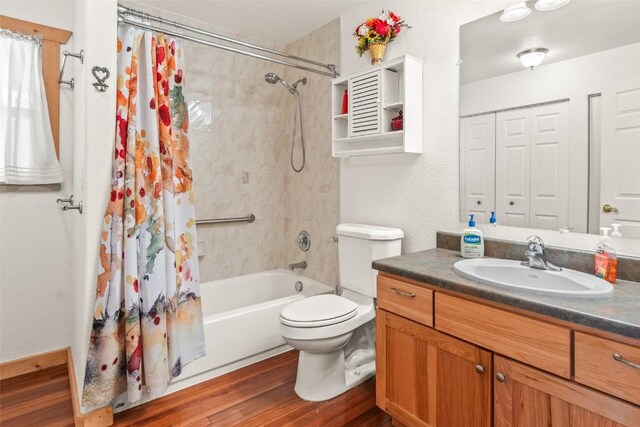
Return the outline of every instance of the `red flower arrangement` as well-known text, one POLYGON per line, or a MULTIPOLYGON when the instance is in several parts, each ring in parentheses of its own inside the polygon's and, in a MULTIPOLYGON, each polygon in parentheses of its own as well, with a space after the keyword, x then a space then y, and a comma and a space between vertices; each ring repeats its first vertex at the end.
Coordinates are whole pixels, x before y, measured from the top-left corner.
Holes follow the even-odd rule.
POLYGON ((369 49, 370 45, 377 44, 386 44, 394 40, 400 32, 402 28, 412 28, 397 15, 391 11, 386 12, 383 10, 381 15, 377 18, 369 18, 357 27, 353 35, 358 38, 358 42, 356 46, 356 50, 360 56, 369 49))

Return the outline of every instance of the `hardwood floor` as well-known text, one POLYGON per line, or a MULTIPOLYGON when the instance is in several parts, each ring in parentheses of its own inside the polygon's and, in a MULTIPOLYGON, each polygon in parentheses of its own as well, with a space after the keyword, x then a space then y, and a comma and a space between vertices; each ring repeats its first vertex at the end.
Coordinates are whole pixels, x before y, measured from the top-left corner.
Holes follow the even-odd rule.
POLYGON ((74 422, 68 373, 66 364, 64 364, 0 381, 0 425, 4 427, 51 426, 73 426, 74 422))
MULTIPOLYGON (((214 426, 218 427, 235 426, 305 426, 391 427, 390 417, 375 406, 375 380, 371 379, 363 384, 332 400, 318 403, 303 401, 294 392, 298 353, 293 351, 263 361, 115 415, 115 426, 214 426)), ((66 366, 60 366, 6 380, 0 382, 0 426, 73 426, 73 414, 66 366)))
POLYGON ((371 379, 363 384, 332 400, 318 403, 303 401, 294 392, 298 353, 291 351, 252 365, 115 415, 115 426, 141 425, 150 426, 275 426, 352 426, 391 426, 390 417, 375 406, 375 380, 371 379))

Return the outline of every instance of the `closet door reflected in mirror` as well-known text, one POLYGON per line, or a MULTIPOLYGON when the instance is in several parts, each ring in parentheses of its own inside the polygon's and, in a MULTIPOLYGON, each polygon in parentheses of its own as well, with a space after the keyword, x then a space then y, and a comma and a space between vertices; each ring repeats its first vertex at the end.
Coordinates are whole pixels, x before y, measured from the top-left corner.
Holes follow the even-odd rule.
POLYGON ((602 1, 585 0, 570 2, 556 10, 544 11, 533 8, 528 16, 513 22, 501 22, 501 11, 461 26, 460 34, 460 221, 467 222, 469 213, 475 213, 478 223, 486 223, 492 210, 496 210, 498 225, 597 234, 600 228, 620 224, 623 237, 640 239, 640 62, 639 1, 611 2, 602 8, 602 1), (533 65, 521 55, 529 50, 544 52, 533 65))
POLYGON ((462 217, 466 214, 475 214, 476 223, 488 223, 491 211, 495 210, 495 114, 488 114, 473 117, 463 118, 460 123, 461 135, 461 150, 462 196, 461 204, 463 208, 462 217))

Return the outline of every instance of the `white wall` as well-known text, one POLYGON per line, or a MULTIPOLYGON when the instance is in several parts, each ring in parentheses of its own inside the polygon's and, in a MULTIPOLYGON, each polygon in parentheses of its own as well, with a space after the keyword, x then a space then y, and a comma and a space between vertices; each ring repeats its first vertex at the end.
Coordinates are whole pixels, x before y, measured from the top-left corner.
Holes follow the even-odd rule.
POLYGON ((541 66, 534 69, 511 73, 462 85, 460 89, 460 115, 466 115, 561 99, 570 98, 570 153, 569 202, 569 225, 579 232, 587 232, 587 214, 588 138, 588 95, 602 92, 608 84, 616 80, 640 74, 640 43, 633 44, 572 59, 541 66))
POLYGON ((424 1, 365 2, 342 17, 341 34, 341 74, 345 75, 369 66, 368 52, 360 59, 355 52, 355 38, 352 34, 356 26, 369 16, 377 15, 381 9, 390 7, 404 18, 414 28, 405 30, 387 47, 386 58, 392 58, 408 54, 424 60, 423 83, 423 155, 398 154, 345 159, 341 162, 341 215, 341 222, 358 222, 399 227, 404 230, 403 251, 408 252, 435 247, 436 231, 458 223, 459 189, 459 168, 458 103, 459 71, 456 64, 459 58, 459 26, 511 5, 513 1, 428 0, 424 1))
POLYGON ((73 310, 68 315, 72 321, 71 344, 79 390, 82 388, 89 342, 96 287, 99 241, 110 184, 112 151, 115 125, 116 75, 116 29, 117 25, 116 0, 75 0, 73 9, 65 12, 74 16, 76 36, 85 52, 84 65, 76 67, 76 83, 75 96, 77 125, 74 132, 77 150, 74 159, 74 172, 79 178, 74 181, 74 191, 84 200, 85 208, 78 237, 74 242, 73 253, 74 264, 73 275, 73 310), (95 81, 91 73, 92 66, 108 67, 112 75, 106 82, 110 88, 105 92, 99 92, 91 85, 95 81))
MULTIPOLYGON (((73 90, 63 85, 60 89, 60 159, 64 181, 62 185, 31 186, 0 186, 0 362, 11 360, 69 346, 71 322, 73 317, 71 249, 76 227, 80 225, 81 218, 76 211, 61 212, 56 203, 56 198, 67 198, 73 188, 73 135, 74 113, 73 90)), ((73 29, 73 14, 69 13, 72 6, 72 0, 29 1, 19 0, 3 0, 0 13, 11 17, 68 30, 73 29)), ((65 45, 61 46, 61 50, 75 51, 75 36, 65 45)), ((69 68, 67 76, 73 75, 69 68)))

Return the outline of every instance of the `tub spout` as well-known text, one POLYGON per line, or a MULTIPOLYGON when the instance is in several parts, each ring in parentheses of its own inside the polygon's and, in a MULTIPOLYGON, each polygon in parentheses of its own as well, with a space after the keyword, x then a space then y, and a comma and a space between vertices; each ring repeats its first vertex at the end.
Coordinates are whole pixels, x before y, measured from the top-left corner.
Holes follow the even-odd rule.
POLYGON ((307 268, 307 264, 305 260, 301 262, 290 264, 288 265, 288 269, 292 271, 295 269, 305 269, 307 268))

